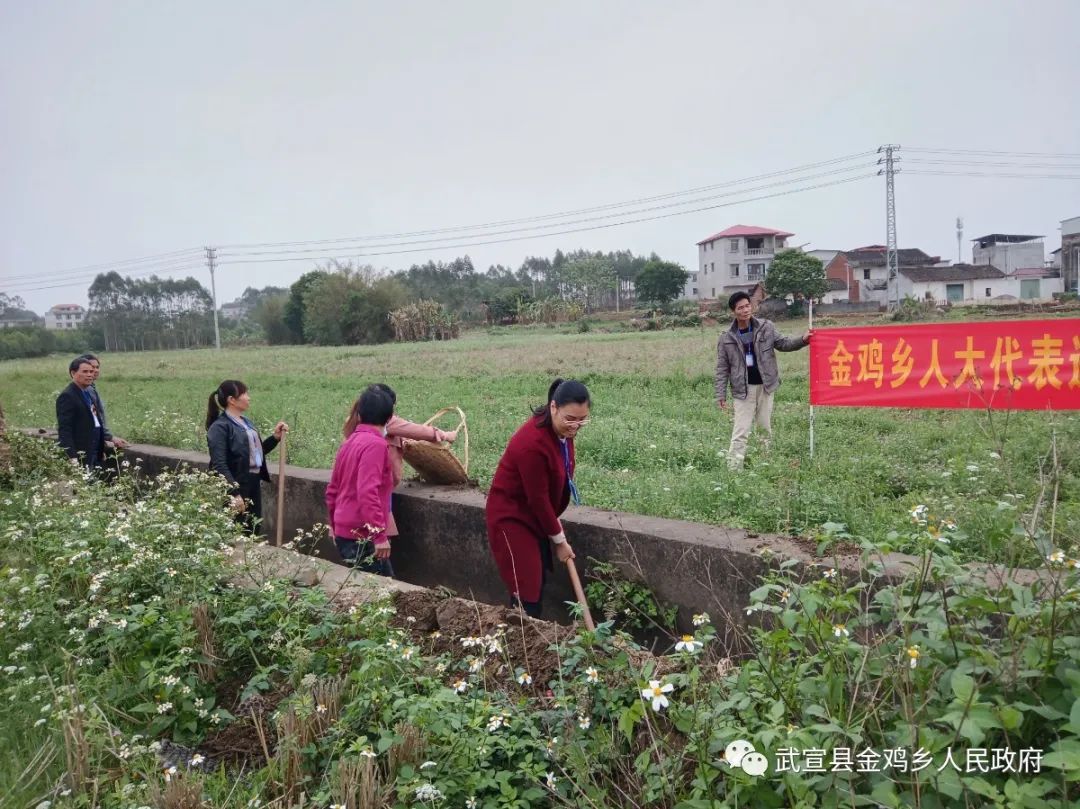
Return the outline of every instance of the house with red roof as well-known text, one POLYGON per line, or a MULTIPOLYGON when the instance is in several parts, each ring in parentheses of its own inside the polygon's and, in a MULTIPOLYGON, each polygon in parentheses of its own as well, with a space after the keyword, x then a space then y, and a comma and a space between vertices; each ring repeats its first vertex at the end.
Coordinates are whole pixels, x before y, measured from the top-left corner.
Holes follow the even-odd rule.
POLYGON ((777 252, 791 248, 787 241, 795 234, 785 231, 756 226, 735 225, 697 242, 698 254, 697 272, 691 272, 683 297, 694 300, 724 298, 738 290, 750 292, 764 281, 770 264, 777 252))

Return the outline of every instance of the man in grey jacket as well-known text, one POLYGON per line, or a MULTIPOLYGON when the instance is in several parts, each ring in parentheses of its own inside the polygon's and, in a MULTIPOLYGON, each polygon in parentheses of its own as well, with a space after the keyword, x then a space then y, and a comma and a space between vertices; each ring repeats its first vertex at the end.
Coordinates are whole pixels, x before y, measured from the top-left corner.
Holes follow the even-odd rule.
POLYGON ((717 404, 721 410, 726 409, 728 384, 734 403, 734 423, 728 455, 729 468, 737 469, 743 466, 747 441, 755 424, 763 432, 766 445, 771 438, 771 416, 774 393, 780 383, 775 351, 796 351, 810 344, 811 331, 798 338, 788 338, 779 334, 771 321, 753 317, 751 297, 745 292, 739 291, 730 296, 728 304, 735 316, 731 327, 720 334, 717 349, 716 384, 717 404))

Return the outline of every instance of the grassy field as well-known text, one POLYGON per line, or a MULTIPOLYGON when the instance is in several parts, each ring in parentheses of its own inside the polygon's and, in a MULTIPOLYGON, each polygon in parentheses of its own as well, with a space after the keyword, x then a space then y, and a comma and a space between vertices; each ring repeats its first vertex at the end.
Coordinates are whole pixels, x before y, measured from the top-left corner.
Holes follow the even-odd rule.
MULTIPOLYGON (((602 508, 746 527, 763 532, 817 534, 825 523, 843 523, 851 534, 879 539, 904 525, 916 503, 957 520, 964 535, 955 548, 963 557, 1009 561, 1034 554, 1032 543, 1014 532, 1015 521, 1038 509, 1040 526, 1050 529, 1051 510, 1034 508, 1053 434, 1062 469, 1057 510, 1052 514, 1055 545, 1070 548, 1080 537, 1080 417, 1030 412, 988 414, 976 411, 908 411, 884 409, 818 408, 816 458, 808 459, 807 352, 779 355, 783 381, 775 402, 773 447, 767 456, 752 442, 746 470, 738 474, 727 471, 724 454, 730 437, 731 416, 719 413, 712 398, 716 329, 610 334, 568 334, 538 327, 473 332, 451 343, 322 348, 286 347, 106 355, 99 383, 113 432, 131 440, 205 451, 203 424, 207 397, 222 378, 241 378, 252 388, 252 417, 265 428, 281 417, 291 423, 290 462, 311 467, 328 467, 341 437, 342 420, 358 391, 369 382, 385 381, 398 391, 399 414, 420 422, 442 406, 459 405, 468 414, 471 437, 471 472, 486 487, 506 441, 557 375, 578 377, 588 384, 595 400, 593 420, 578 438, 579 484, 585 504, 602 508)), ((66 357, 0 364, 0 401, 15 426, 54 425, 54 397, 67 382, 66 357)), ((781 324, 786 333, 799 333, 803 324, 781 324)))

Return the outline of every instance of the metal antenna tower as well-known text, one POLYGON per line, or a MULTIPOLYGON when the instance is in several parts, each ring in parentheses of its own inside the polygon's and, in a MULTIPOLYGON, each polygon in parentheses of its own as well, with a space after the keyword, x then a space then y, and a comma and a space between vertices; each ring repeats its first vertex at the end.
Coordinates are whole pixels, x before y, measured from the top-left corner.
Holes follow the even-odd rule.
POLYGON ((885 167, 878 171, 879 176, 884 173, 886 180, 886 222, 887 236, 886 243, 887 296, 890 309, 899 306, 899 274, 896 225, 895 190, 894 176, 897 170, 894 165, 899 160, 894 158, 894 151, 901 149, 899 145, 888 144, 877 149, 878 154, 884 153, 884 157, 878 159, 878 164, 885 167))

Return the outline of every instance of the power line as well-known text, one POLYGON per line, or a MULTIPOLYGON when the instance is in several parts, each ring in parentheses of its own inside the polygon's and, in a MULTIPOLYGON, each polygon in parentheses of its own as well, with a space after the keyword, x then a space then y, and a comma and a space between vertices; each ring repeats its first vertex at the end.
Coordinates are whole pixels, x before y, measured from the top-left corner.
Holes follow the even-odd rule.
POLYGON ((767 173, 690 189, 596 206, 540 215, 468 225, 426 230, 375 235, 312 240, 221 245, 221 249, 242 249, 266 247, 282 247, 369 241, 377 241, 393 238, 405 238, 488 228, 551 220, 669 199, 758 181, 850 161, 876 154, 872 150, 767 173))
POLYGON ((1069 159, 1080 158, 1080 153, 1042 152, 1022 152, 958 149, 914 147, 905 147, 905 151, 910 152, 970 155, 1013 157, 1069 159))
POLYGON ((189 253, 202 253, 200 248, 190 248, 181 250, 138 258, 121 260, 68 269, 46 274, 32 273, 5 277, 3 281, 31 278, 53 277, 58 278, 76 274, 84 274, 89 270, 111 269, 129 265, 149 263, 158 263, 167 258, 171 261, 176 261, 181 259, 175 258, 189 253))
POLYGON ((352 255, 343 254, 285 258, 262 258, 223 260, 219 264, 252 264, 340 259, 373 257, 377 257, 447 249, 457 249, 505 243, 612 228, 624 225, 652 221, 718 209, 760 200, 769 199, 853 182, 877 176, 876 172, 829 182, 701 207, 692 210, 678 211, 657 215, 547 233, 497 239, 454 245, 446 245, 388 251, 357 253, 352 255))
POLYGON ((58 273, 30 273, 4 278, 5 283, 10 277, 18 284, 23 284, 36 281, 43 281, 60 280, 66 278, 92 278, 105 273, 114 271, 123 273, 130 270, 147 271, 171 271, 177 266, 185 266, 200 257, 196 255, 192 255, 138 265, 126 266, 104 265, 98 270, 89 272, 85 271, 58 273))
POLYGON ((997 172, 975 172, 951 171, 924 169, 910 169, 904 171, 904 175, 927 175, 950 176, 984 177, 1005 178, 1036 179, 1080 180, 1080 175, 1032 174, 997 172))
MULTIPOLYGON (((380 249, 390 247, 409 246, 427 244, 438 244, 457 240, 483 238, 540 230, 550 228, 563 228, 567 226, 599 221, 619 216, 634 215, 690 205, 695 205, 714 199, 750 193, 770 188, 787 186, 813 179, 864 170, 877 165, 873 163, 867 163, 762 185, 738 190, 634 210, 545 224, 456 236, 386 243, 369 246, 380 249)), ((237 258, 269 255, 274 256, 319 253, 329 250, 348 250, 348 247, 332 248, 310 248, 230 253, 222 253, 222 258, 231 257, 237 258)), ((545 235, 539 232, 537 236, 545 235)))
POLYGON ((1028 163, 1004 161, 953 160, 943 160, 916 158, 906 158, 905 164, 929 164, 953 166, 981 166, 1027 168, 1048 168, 1069 170, 1080 169, 1080 165, 1049 163, 1028 163))
MULTIPOLYGON (((66 288, 91 283, 100 273, 73 279, 59 283, 36 286, 26 286, 34 282, 25 281, 15 285, 3 285, 4 291, 23 292, 32 292, 45 290, 66 288)), ((160 272, 178 273, 190 270, 202 270, 206 265, 195 264, 163 269, 159 268, 136 273, 129 273, 124 277, 131 278, 141 278, 155 275, 160 272)))

